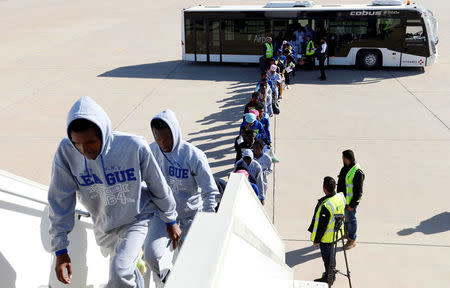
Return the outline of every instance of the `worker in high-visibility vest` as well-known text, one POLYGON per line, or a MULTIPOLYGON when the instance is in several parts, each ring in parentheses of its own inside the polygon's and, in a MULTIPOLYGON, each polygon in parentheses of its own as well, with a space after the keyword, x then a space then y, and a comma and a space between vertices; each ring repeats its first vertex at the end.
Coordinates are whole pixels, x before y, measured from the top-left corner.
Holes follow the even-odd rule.
POLYGON ((264 42, 263 51, 263 55, 261 58, 261 65, 262 71, 268 72, 267 71, 267 70, 270 66, 270 62, 274 55, 274 48, 271 37, 267 37, 265 44, 264 42))
POLYGON ((308 64, 309 69, 313 69, 314 65, 314 64, 315 45, 311 38, 312 37, 308 35, 307 37, 306 35, 306 42, 305 57, 308 64))
POLYGON ((272 40, 271 36, 270 38, 269 36, 264 44, 264 54, 265 58, 270 60, 274 55, 274 50, 272 40))
POLYGON ((343 163, 344 165, 339 174, 337 190, 339 192, 343 192, 346 196, 345 221, 345 226, 347 242, 344 246, 344 249, 348 250, 356 246, 356 236, 357 226, 356 211, 362 197, 363 191, 363 186, 365 175, 358 164, 355 159, 354 152, 351 150, 345 150, 342 154, 343 163))
POLYGON ((328 282, 329 273, 333 273, 331 278, 334 283, 335 276, 334 272, 330 270, 330 264, 334 241, 340 240, 343 235, 343 226, 334 238, 335 218, 335 214, 344 214, 345 206, 345 197, 343 193, 335 193, 336 181, 331 177, 328 176, 324 178, 323 185, 323 191, 326 195, 318 200, 311 223, 308 230, 311 234, 310 238, 316 247, 319 246, 326 271, 322 274, 322 277, 314 280, 316 282, 328 282))

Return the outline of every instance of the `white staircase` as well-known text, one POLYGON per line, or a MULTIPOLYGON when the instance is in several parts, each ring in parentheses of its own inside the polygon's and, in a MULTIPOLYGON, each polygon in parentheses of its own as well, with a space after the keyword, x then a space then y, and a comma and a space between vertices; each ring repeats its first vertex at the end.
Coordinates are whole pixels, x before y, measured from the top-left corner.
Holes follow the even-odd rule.
MULTIPOLYGON (((195 220, 168 280, 166 288, 258 287, 297 288, 303 287, 326 288, 326 284, 293 280, 293 270, 285 264, 285 250, 284 245, 256 196, 245 178, 239 174, 231 174, 218 214, 199 213, 195 220)), ((0 170, 0 288, 27 288, 34 287, 45 288, 68 287, 58 282, 54 274, 54 257, 49 248, 47 205, 47 187, 0 170)), ((103 256, 95 241, 90 217, 80 217, 76 220, 75 229, 68 235, 71 242, 68 249, 72 260, 73 270, 72 287, 101 288, 107 283, 109 259, 103 256)), ((80 205, 77 215, 88 216, 80 205)))

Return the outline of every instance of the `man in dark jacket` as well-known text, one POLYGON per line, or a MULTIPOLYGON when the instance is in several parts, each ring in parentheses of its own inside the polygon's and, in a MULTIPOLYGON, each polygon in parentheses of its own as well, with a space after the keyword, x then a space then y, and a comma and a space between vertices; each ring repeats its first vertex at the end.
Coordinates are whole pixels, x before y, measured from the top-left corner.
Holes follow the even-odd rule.
MULTIPOLYGON (((343 193, 335 193, 336 181, 331 177, 328 176, 324 178, 323 185, 323 191, 326 195, 319 199, 314 211, 313 217, 310 225, 307 231, 311 232, 311 240, 316 247, 319 245, 325 268, 325 273, 323 273, 322 277, 313 281, 318 282, 327 282, 331 285, 333 284, 335 277, 334 272, 330 270, 330 265, 331 255, 333 251, 333 240, 340 240, 342 236, 342 229, 335 239, 334 232, 334 215, 344 213, 345 202, 343 193)), ((333 267, 335 267, 335 263, 333 263, 333 267)))
POLYGON ((343 192, 346 197, 345 222, 345 227, 346 235, 348 240, 344 247, 347 250, 356 246, 356 236, 357 226, 356 211, 361 199, 363 192, 363 184, 365 177, 365 175, 356 161, 353 150, 345 150, 342 154, 343 163, 344 165, 341 170, 338 177, 337 192, 343 192))
POLYGON ((252 149, 253 145, 255 141, 255 136, 254 132, 250 127, 249 125, 245 125, 243 126, 242 126, 240 135, 235 139, 234 147, 236 152, 236 158, 235 163, 242 159, 242 149, 252 149))

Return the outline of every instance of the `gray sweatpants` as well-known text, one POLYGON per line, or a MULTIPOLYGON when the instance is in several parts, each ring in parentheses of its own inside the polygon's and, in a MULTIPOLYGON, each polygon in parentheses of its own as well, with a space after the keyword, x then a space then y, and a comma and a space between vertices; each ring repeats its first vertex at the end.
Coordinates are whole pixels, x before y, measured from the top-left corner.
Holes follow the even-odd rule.
POLYGON ((152 220, 152 214, 147 214, 145 215, 141 215, 138 220, 127 225, 122 226, 107 233, 96 233, 97 242, 101 246, 102 250, 110 255, 109 280, 107 286, 109 288, 144 288, 144 279, 137 267, 137 263, 146 237, 149 225, 152 220))
MULTIPOLYGON (((169 244, 170 240, 166 228, 166 224, 162 220, 155 216, 152 221, 150 225, 148 230, 147 237, 144 244, 144 258, 150 268, 156 275, 160 275, 159 265, 158 263, 169 244)), ((182 232, 182 238, 180 242, 180 249, 183 242, 187 235, 192 223, 195 216, 182 219, 178 219, 178 223, 182 232)), ((173 258, 173 263, 175 260, 173 258)))

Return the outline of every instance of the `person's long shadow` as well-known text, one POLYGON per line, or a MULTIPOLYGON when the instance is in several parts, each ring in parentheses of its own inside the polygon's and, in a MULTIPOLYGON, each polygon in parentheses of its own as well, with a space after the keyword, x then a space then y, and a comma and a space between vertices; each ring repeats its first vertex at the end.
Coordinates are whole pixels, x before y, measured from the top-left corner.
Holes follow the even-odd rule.
POLYGON ((412 234, 416 232, 420 232, 427 235, 440 233, 450 231, 450 212, 443 212, 423 221, 419 222, 421 223, 415 227, 407 228, 401 230, 396 233, 400 236, 407 236, 412 234))
POLYGON ((388 67, 375 70, 365 70, 349 67, 341 67, 334 66, 326 68, 327 77, 327 81, 321 81, 317 79, 319 72, 318 70, 305 70, 303 69, 296 71, 295 77, 292 80, 292 84, 300 84, 319 85, 323 86, 330 85, 366 85, 380 82, 387 79, 400 78, 423 74, 424 72, 423 68, 394 68, 388 67))
POLYGON ((255 82, 255 77, 248 78, 248 74, 257 76, 258 68, 254 65, 244 65, 225 63, 221 64, 213 63, 209 64, 205 63, 193 63, 180 60, 174 60, 170 61, 167 61, 119 67, 105 72, 96 77, 127 78, 154 79, 200 80, 218 82, 223 81, 249 83, 246 81, 255 82))
POLYGON ((255 83, 244 84, 242 83, 237 83, 232 85, 227 89, 231 90, 227 94, 232 96, 216 101, 220 104, 220 111, 212 113, 204 118, 197 121, 199 124, 206 126, 206 128, 196 132, 190 133, 188 141, 195 145, 200 149, 205 152, 208 158, 212 160, 210 164, 211 168, 216 168, 214 176, 220 178, 226 177, 233 169, 235 157, 229 156, 230 154, 234 154, 234 139, 239 135, 239 127, 242 122, 242 118, 244 107, 250 98, 255 83))
MULTIPOLYGON (((311 246, 306 247, 291 251, 286 253, 285 255, 285 259, 287 265, 292 268, 297 265, 302 264, 307 262, 321 257, 321 254, 320 249, 315 247, 311 245, 311 246)), ((343 251, 343 247, 338 247, 336 252, 340 252, 343 251)))

